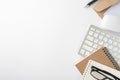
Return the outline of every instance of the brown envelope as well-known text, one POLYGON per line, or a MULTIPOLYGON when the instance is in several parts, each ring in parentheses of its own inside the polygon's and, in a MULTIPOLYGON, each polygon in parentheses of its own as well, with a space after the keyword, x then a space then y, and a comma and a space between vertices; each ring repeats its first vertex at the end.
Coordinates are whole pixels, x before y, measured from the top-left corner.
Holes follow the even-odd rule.
POLYGON ((111 54, 108 54, 106 49, 105 48, 101 48, 95 52, 84 59, 78 63, 76 65, 77 69, 79 70, 82 75, 84 71, 89 60, 93 60, 100 63, 115 69, 119 69, 118 66, 110 55, 111 54))
POLYGON ((102 18, 103 18, 105 11, 110 7, 118 2, 118 0, 101 0, 93 7, 95 8, 93 8, 98 15, 102 18))

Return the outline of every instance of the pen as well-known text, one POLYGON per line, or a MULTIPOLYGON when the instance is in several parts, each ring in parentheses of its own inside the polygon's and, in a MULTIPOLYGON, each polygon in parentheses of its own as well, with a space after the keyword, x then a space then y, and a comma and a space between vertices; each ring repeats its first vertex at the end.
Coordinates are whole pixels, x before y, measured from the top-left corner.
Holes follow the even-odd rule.
POLYGON ((88 3, 85 7, 89 7, 90 6, 99 0, 92 0, 92 1, 88 3))

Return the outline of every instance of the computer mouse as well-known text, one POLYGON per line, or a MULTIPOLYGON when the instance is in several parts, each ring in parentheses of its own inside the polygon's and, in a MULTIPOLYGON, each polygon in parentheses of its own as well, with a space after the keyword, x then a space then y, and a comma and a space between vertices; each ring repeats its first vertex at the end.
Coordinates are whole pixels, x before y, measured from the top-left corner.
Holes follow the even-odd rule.
POLYGON ((109 15, 105 15, 102 20, 101 25, 101 27, 107 30, 108 30, 116 32, 120 32, 120 16, 109 15))

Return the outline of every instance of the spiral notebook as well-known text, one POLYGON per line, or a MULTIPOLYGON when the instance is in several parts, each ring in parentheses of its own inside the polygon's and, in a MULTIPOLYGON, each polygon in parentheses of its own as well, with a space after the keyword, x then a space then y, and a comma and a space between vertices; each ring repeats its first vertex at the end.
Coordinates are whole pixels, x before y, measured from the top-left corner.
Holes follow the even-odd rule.
POLYGON ((93 60, 100 63, 115 69, 119 69, 118 65, 116 63, 108 52, 106 48, 101 48, 99 49, 90 55, 83 59, 83 60, 76 64, 77 69, 79 70, 82 75, 84 71, 89 60, 93 60))

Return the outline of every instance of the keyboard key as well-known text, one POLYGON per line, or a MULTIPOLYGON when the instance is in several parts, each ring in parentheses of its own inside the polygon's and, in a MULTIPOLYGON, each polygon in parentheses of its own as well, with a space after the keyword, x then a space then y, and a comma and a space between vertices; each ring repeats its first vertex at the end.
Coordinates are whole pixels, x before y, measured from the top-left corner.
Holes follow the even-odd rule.
POLYGON ((120 49, 119 48, 118 53, 120 53, 120 49))
POLYGON ((119 48, 115 47, 114 46, 113 51, 118 51, 118 49, 119 48))
POLYGON ((117 38, 116 40, 119 42, 120 42, 120 39, 117 38))
MULTIPOLYGON (((120 59, 120 55, 117 55, 118 59, 120 59)), ((119 62, 120 62, 120 61, 119 60, 119 62)))
POLYGON ((115 61, 119 61, 116 63, 120 64, 120 60, 119 62, 120 57, 115 61))
POLYGON ((87 38, 88 40, 93 41, 95 39, 93 37, 89 36, 87 36, 87 38))
POLYGON ((84 54, 85 52, 84 48, 83 50, 82 48, 80 51, 81 54, 84 54))
POLYGON ((94 43, 98 43, 99 40, 98 39, 94 39, 94 43))
POLYGON ((95 31, 95 28, 92 28, 91 26, 90 30, 95 31))
POLYGON ((83 48, 87 50, 88 51, 92 52, 93 50, 93 48, 89 46, 85 45, 83 45, 83 48))
POLYGON ((98 30, 95 31, 98 33, 100 33, 100 31, 98 30))
POLYGON ((120 48, 120 43, 118 43, 118 47, 120 48))
POLYGON ((111 45, 109 45, 108 48, 111 49, 114 47, 111 45))
POLYGON ((116 38, 112 36, 111 39, 113 40, 117 39, 116 38))
POLYGON ((112 40, 109 39, 108 43, 111 44, 112 44, 112 40))
POLYGON ((113 42, 113 45, 116 46, 117 46, 117 42, 113 42))
POLYGON ((85 55, 87 56, 90 55, 90 52, 86 51, 85 55))
POLYGON ((108 47, 108 44, 106 43, 102 44, 106 47, 108 47))
POLYGON ((110 35, 108 34, 105 35, 107 36, 105 37, 110 38, 110 35))
POLYGON ((115 53, 111 56, 116 56, 116 59, 118 58, 117 55, 118 56, 116 52, 113 52, 115 53))
POLYGON ((98 37, 98 33, 94 33, 94 37, 97 38, 98 37))
POLYGON ((91 31, 90 30, 89 35, 93 35, 93 33, 95 32, 91 31))
POLYGON ((93 44, 91 41, 87 40, 85 40, 85 43, 90 46, 94 45, 93 44))
POLYGON ((95 45, 94 43, 93 48, 97 49, 98 45, 96 43, 95 45))
POLYGON ((103 39, 104 42, 107 42, 108 40, 107 36, 106 38, 105 36, 103 39))
POLYGON ((104 42, 101 40, 100 42, 99 40, 99 45, 103 45, 104 42))
POLYGON ((99 39, 102 40, 103 38, 103 36, 101 35, 99 35, 99 39))
POLYGON ((102 32, 101 31, 101 35, 104 36, 106 34, 102 32))

